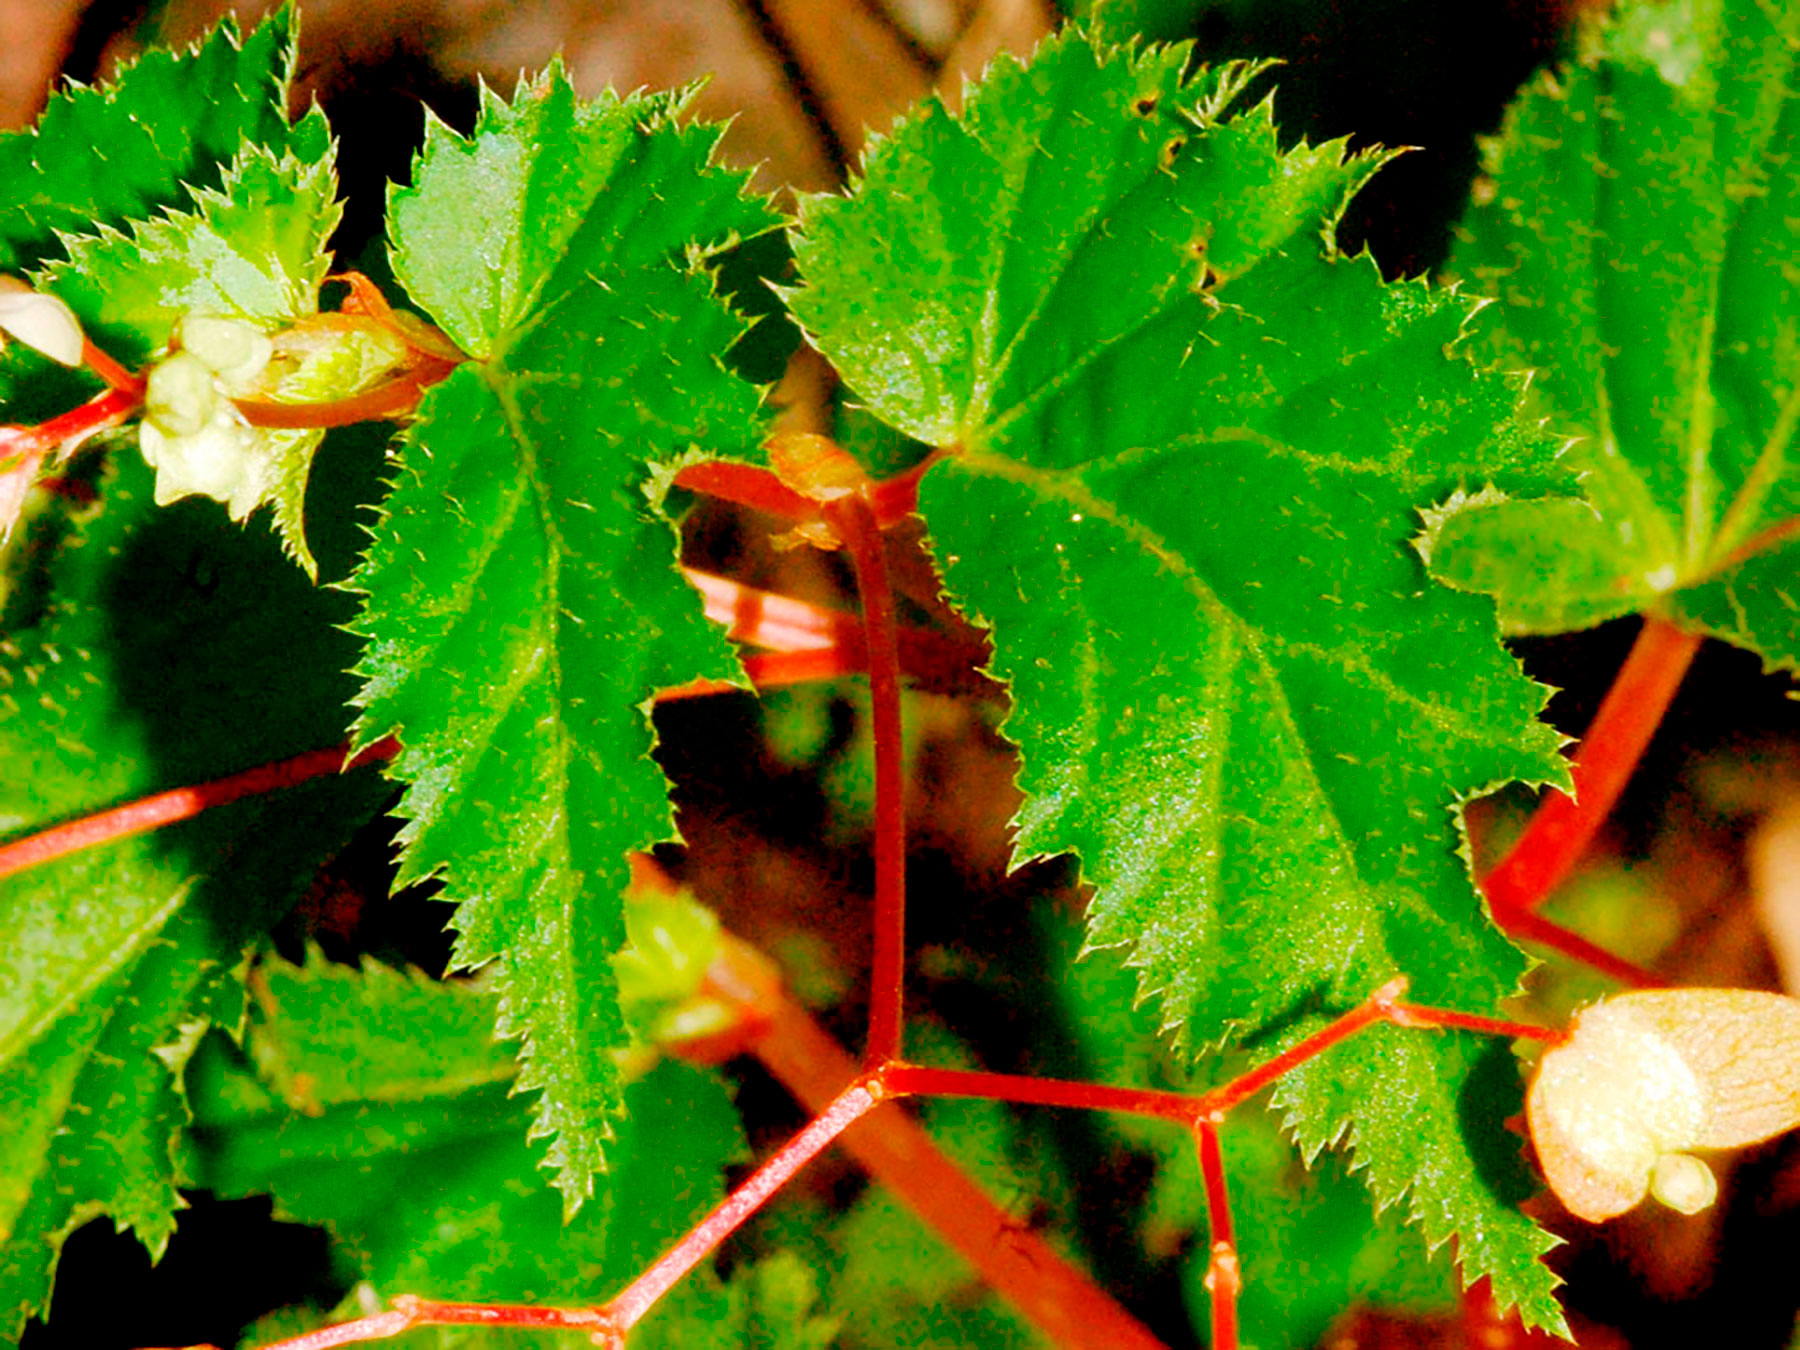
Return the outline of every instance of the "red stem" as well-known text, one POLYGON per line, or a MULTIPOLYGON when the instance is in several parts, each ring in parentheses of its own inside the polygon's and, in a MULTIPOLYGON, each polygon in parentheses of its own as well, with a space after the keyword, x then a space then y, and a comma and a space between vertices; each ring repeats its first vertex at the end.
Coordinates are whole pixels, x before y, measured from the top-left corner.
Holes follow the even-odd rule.
POLYGON ((1667 988, 1668 982, 1661 977, 1610 952, 1567 928, 1530 911, 1514 911, 1503 921, 1496 912, 1496 922, 1513 937, 1548 948, 1634 988, 1667 988))
MULTIPOLYGON (((773 471, 756 466, 720 461, 704 461, 685 466, 672 479, 675 486, 745 506, 794 522, 809 520, 828 514, 817 500, 807 496, 782 481, 773 471)), ((861 491, 879 527, 886 529, 917 510, 918 482, 936 458, 935 454, 896 477, 869 484, 861 491)))
POLYGON ((1515 1039, 1530 1039, 1559 1044, 1568 1036, 1565 1030, 1400 1002, 1394 1002, 1389 1009, 1389 1019, 1399 1026, 1452 1028, 1515 1039))
POLYGON ((73 852, 189 819, 208 809, 299 784, 393 756, 399 747, 390 737, 371 746, 352 759, 347 759, 349 746, 309 752, 205 783, 174 789, 43 830, 0 847, 0 878, 73 852))
MULTIPOLYGON (((392 1337, 400 1334, 420 1324, 410 1312, 396 1309, 324 1328, 265 1346, 262 1350, 329 1350, 336 1346, 392 1337)), ((192 1347, 192 1350, 216 1350, 209 1347, 192 1347)))
POLYGON ((1210 1350, 1238 1350, 1237 1300, 1243 1286, 1216 1118, 1198 1122, 1196 1133, 1211 1235, 1210 1258, 1204 1284, 1209 1293, 1211 1331, 1210 1350))
POLYGON ((726 627, 729 638, 769 649, 785 651, 816 650, 843 645, 853 637, 860 644, 862 627, 854 615, 817 606, 783 595, 749 587, 728 578, 684 566, 682 575, 703 597, 706 617, 726 627))
POLYGON ((970 1098, 1065 1108, 1110 1110, 1191 1125, 1204 1110, 1204 1096, 1149 1089, 1120 1088, 1084 1081, 1057 1080, 1040 1077, 933 1068, 899 1063, 886 1070, 884 1080, 893 1093, 924 1096, 970 1098))
POLYGON ((1611 810, 1662 719, 1703 638, 1653 616, 1647 617, 1630 653, 1582 741, 1572 767, 1574 798, 1554 788, 1545 796, 1523 834, 1503 859, 1482 882, 1495 920, 1504 929, 1512 929, 1520 917, 1531 914, 1566 876, 1611 810))
POLYGON ((657 1300, 849 1126, 878 1104, 882 1096, 880 1086, 865 1079, 854 1083, 678 1242, 674 1247, 603 1308, 608 1324, 622 1333, 635 1324, 657 1300))
POLYGON ((717 461, 706 461, 689 465, 678 471, 673 480, 674 486, 752 508, 791 521, 811 519, 819 513, 818 503, 783 484, 771 471, 754 466, 717 461))
POLYGON ((1205 1094, 1201 1114, 1205 1116, 1220 1116, 1295 1068, 1377 1022, 1395 1020, 1395 1011, 1408 983, 1401 976, 1378 989, 1362 1004, 1268 1061, 1234 1080, 1205 1094))
POLYGON ((442 1302, 410 1296, 398 1296, 391 1311, 327 1327, 266 1346, 263 1350, 329 1350, 336 1346, 392 1337, 418 1327, 444 1325, 476 1325, 579 1330, 617 1342, 619 1332, 601 1310, 531 1306, 442 1302))
MULTIPOLYGON (((859 652, 838 648, 820 650, 768 652, 743 657, 742 664, 754 687, 760 690, 828 679, 860 673, 867 667, 859 652)), ((727 680, 698 679, 658 691, 654 698, 658 703, 722 693, 742 692, 742 687, 727 680)))
POLYGON ((874 849, 875 878, 869 1032, 864 1063, 870 1069, 898 1059, 902 1053, 904 1004, 906 824, 897 624, 882 538, 874 513, 862 495, 852 494, 827 505, 823 515, 849 549, 857 577, 866 634, 872 718, 875 792, 874 849))
POLYGON ((82 361, 112 390, 125 392, 141 399, 145 388, 145 381, 129 370, 84 335, 83 342, 82 361))
POLYGON ((0 450, 8 458, 18 455, 44 452, 66 444, 77 443, 126 420, 142 406, 142 390, 116 388, 52 419, 28 428, 2 428, 8 433, 0 450))

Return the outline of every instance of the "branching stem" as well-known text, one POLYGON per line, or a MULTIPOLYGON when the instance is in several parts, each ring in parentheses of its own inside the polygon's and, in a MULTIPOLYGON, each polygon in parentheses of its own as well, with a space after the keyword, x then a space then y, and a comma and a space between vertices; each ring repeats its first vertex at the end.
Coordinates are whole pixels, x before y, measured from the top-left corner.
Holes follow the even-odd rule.
MULTIPOLYGON (((1071 1350, 1163 1350, 1162 1344, 1087 1274, 1061 1256, 1040 1234, 1017 1222, 935 1145, 920 1124, 896 1102, 884 1102, 843 1134, 842 1147, 946 1242, 965 1257, 989 1285, 1058 1346, 1071 1350)), ((730 937, 708 974, 708 991, 743 1003, 745 1020, 757 1029, 745 1046, 808 1110, 821 1111, 858 1077, 858 1064, 807 1011, 783 990, 766 961, 737 940, 730 937)), ((917 1071, 892 1065, 882 1072, 891 1092, 900 1073, 917 1071)))
MULTIPOLYGON (((397 1300, 395 1309, 283 1342, 272 1350, 315 1350, 396 1335, 415 1326, 463 1324, 578 1329, 615 1348, 650 1307, 827 1147, 839 1139, 977 1264, 991 1283, 1062 1344, 1156 1350, 1156 1341, 1105 1293, 1034 1237, 1021 1237, 1021 1259, 995 1255, 1005 1218, 887 1097, 928 1095, 1119 1111, 1176 1122, 1195 1133, 1212 1236, 1207 1277, 1214 1350, 1236 1350, 1241 1276, 1218 1128, 1228 1112, 1291 1071, 1377 1023, 1557 1041, 1562 1034, 1545 1028, 1405 1002, 1406 979, 1395 979, 1316 1032, 1219 1088, 1193 1094, 918 1066, 902 1062, 905 959, 905 823, 900 687, 904 655, 881 530, 896 502, 911 503, 917 475, 898 490, 877 484, 822 502, 803 497, 764 471, 717 464, 690 466, 676 482, 826 525, 851 553, 861 598, 862 621, 746 591, 720 579, 695 577, 713 617, 732 625, 733 637, 771 645, 759 683, 868 669, 873 710, 876 784, 874 953, 868 1038, 862 1070, 793 1002, 743 979, 748 1047, 818 1115, 616 1297, 596 1310, 397 1300)), ((1486 885, 1495 916, 1514 931, 1558 946, 1625 978, 1650 978, 1540 918, 1534 909, 1568 870, 1609 810, 1672 698, 1700 640, 1652 618, 1591 727, 1573 769, 1579 805, 1554 792, 1486 885)), ((78 849, 189 818, 207 809, 347 768, 347 748, 339 746, 156 796, 0 846, 0 876, 78 849)), ((390 757, 398 748, 391 739, 365 750, 358 761, 390 757)), ((94 404, 136 397, 121 387, 94 404)), ((732 986, 729 969, 714 983, 732 986)))

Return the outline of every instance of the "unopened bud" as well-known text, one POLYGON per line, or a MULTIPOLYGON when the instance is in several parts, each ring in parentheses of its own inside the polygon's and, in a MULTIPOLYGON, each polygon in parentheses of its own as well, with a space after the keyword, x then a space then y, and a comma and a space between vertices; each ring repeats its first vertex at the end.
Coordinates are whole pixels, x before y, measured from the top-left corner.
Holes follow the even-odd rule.
POLYGON ((146 420, 171 437, 193 435, 212 422, 222 400, 214 381, 214 371, 200 357, 184 352, 178 352, 157 365, 148 376, 145 399, 146 420))
POLYGON ((237 395, 247 391, 267 367, 273 353, 272 340, 259 328, 242 320, 195 314, 183 318, 177 331, 180 348, 198 359, 216 375, 228 393, 237 395))
POLYGON ((1702 1160, 1686 1154, 1672 1153, 1659 1157, 1651 1173, 1650 1193, 1663 1204, 1683 1214, 1693 1214, 1710 1207, 1717 1198, 1717 1180, 1709 1167, 1702 1160))

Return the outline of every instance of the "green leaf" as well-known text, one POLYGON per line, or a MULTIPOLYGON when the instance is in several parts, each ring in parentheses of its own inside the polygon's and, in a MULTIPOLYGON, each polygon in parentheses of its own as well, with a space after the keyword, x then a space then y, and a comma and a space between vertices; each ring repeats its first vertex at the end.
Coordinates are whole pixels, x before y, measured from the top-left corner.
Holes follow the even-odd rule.
MULTIPOLYGON (((294 59, 294 16, 285 10, 241 40, 229 21, 206 41, 182 53, 152 50, 121 70, 111 83, 93 88, 74 87, 52 95, 36 129, 0 132, 0 273, 32 271, 65 255, 65 240, 151 218, 162 209, 191 210, 201 192, 217 188, 246 143, 312 162, 326 153, 328 136, 322 116, 310 115, 290 127, 286 114, 287 92, 294 59)), ((94 389, 89 374, 63 369, 16 344, 0 355, 0 404, 7 422, 33 422, 63 412, 94 389)))
MULTIPOLYGON (((1534 720, 1544 698, 1498 642, 1487 605, 1431 586, 1409 545, 1419 505, 1499 474, 1531 454, 1506 383, 1447 356, 1472 307, 1417 283, 1383 285, 1372 264, 1320 247, 1345 199, 1381 162, 1330 146, 1279 152, 1267 103, 1226 118, 1252 68, 1184 74, 1186 50, 1097 54, 1079 35, 1048 44, 1029 68, 1002 59, 957 120, 932 104, 872 150, 853 196, 804 203, 795 314, 874 413, 950 453, 922 484, 921 503, 954 598, 995 632, 995 665, 1016 705, 1004 729, 1023 752, 1017 858, 1076 851, 1093 886, 1089 944, 1126 947, 1166 1026, 1188 1047, 1258 1031, 1265 1051, 1290 1042, 1400 973, 1420 1001, 1487 1011, 1515 989, 1524 961, 1486 922, 1460 849, 1457 803, 1508 779, 1561 780, 1555 734, 1534 720)), ((1351 1131, 1379 1203, 1405 1202, 1433 1245, 1457 1233, 1467 1279, 1491 1273, 1499 1296, 1542 1325, 1560 1326, 1550 1275, 1535 1259, 1551 1242, 1488 1177, 1502 1103, 1481 1093, 1479 1041, 1385 1029, 1348 1043, 1288 1080, 1278 1098, 1308 1153, 1351 1131)))
MULTIPOLYGON (((541 1150, 526 1144, 527 1108, 502 1090, 516 1063, 492 1038, 492 996, 465 983, 431 981, 370 965, 359 971, 312 958, 303 969, 268 961, 251 980, 257 1003, 246 1042, 256 1081, 215 1041, 193 1073, 200 1181, 226 1197, 273 1192, 283 1217, 326 1227, 360 1271, 366 1296, 382 1300, 401 1293, 474 1301, 597 1304, 636 1274, 723 1195, 722 1168, 743 1158, 743 1142, 729 1098, 716 1077, 667 1062, 626 1090, 628 1115, 611 1147, 612 1186, 565 1228, 559 1198, 539 1171, 541 1150)), ((728 1307, 717 1282, 702 1276, 684 1284, 646 1326, 718 1319, 728 1307)), ((445 1347, 543 1344, 543 1333, 451 1328, 416 1332, 407 1343, 445 1347)), ((585 1337, 553 1338, 575 1346, 585 1337)))
POLYGON ((466 982, 438 982, 367 959, 360 969, 329 962, 313 947, 303 968, 268 960, 251 975, 250 989, 259 1013, 245 1047, 259 1075, 290 1108, 311 1114, 345 1102, 403 1102, 456 1095, 486 1085, 510 1082, 517 1072, 516 1058, 493 1039, 494 1001, 490 993, 466 982))
MULTIPOLYGON (((117 841, 28 869, 0 883, 0 1109, 10 1123, 0 1163, 9 1184, 0 1205, 0 1337, 9 1336, 44 1301, 60 1241, 79 1223, 101 1212, 134 1229, 154 1253, 167 1241, 177 1203, 175 1139, 186 1117, 174 1075, 208 1022, 236 1025, 243 1005, 239 969, 247 945, 290 904, 324 857, 377 808, 387 789, 368 772, 218 809, 171 829, 117 841)), ((341 738, 350 641, 332 627, 345 608, 342 598, 310 588, 263 540, 245 536, 212 511, 152 506, 148 470, 132 451, 101 480, 98 507, 43 502, 5 554, 7 640, 0 652, 0 718, 9 773, 0 790, 0 817, 11 834, 326 745, 341 738)))
POLYGON ((149 50, 99 88, 74 86, 53 95, 35 129, 0 133, 0 271, 21 271, 60 254, 59 233, 86 234, 101 226, 122 227, 127 221, 148 219, 158 208, 189 208, 200 191, 216 187, 246 140, 278 154, 290 149, 314 159, 324 123, 312 117, 291 128, 286 117, 288 86, 294 62, 295 16, 290 6, 240 39, 235 23, 229 19, 205 41, 183 52, 149 50))
POLYGON ((342 212, 335 198, 334 156, 328 141, 319 156, 279 155, 249 141, 225 169, 219 188, 197 190, 193 211, 169 210, 119 229, 107 227, 65 240, 66 257, 47 266, 33 278, 71 305, 89 332, 129 365, 138 365, 169 343, 179 321, 190 312, 245 319, 268 329, 318 312, 318 290, 332 263, 327 244, 342 212))
MULTIPOLYGON (((138 366, 169 345, 178 325, 188 315, 241 319, 267 332, 318 312, 318 290, 332 263, 327 244, 340 216, 331 148, 316 110, 311 120, 319 121, 318 154, 310 159, 291 152, 280 156, 249 141, 225 172, 220 188, 197 191, 194 212, 166 212, 153 220, 64 241, 68 258, 47 268, 36 280, 70 304, 91 334, 127 365, 138 366)), ((272 466, 259 500, 271 502, 283 547, 314 578, 318 568, 305 539, 302 519, 306 486, 322 430, 263 430, 251 434, 255 452, 272 466)))
POLYGON ((355 584, 369 596, 356 628, 364 637, 361 738, 402 733, 395 774, 408 783, 402 883, 441 873, 457 909, 459 964, 497 963, 501 1034, 525 1039, 521 1087, 541 1091, 533 1130, 554 1136, 547 1156, 571 1210, 590 1194, 619 1111, 619 1077, 611 1053, 626 1041, 610 959, 623 937, 620 909, 628 852, 672 835, 672 818, 644 707, 655 689, 700 676, 732 678, 736 660, 675 568, 676 539, 661 511, 657 469, 698 447, 713 455, 748 452, 759 440, 759 395, 720 364, 744 326, 713 298, 705 250, 773 223, 767 205, 743 198, 743 178, 708 165, 718 130, 677 123, 678 99, 577 100, 560 70, 520 87, 511 106, 489 95, 470 141, 433 123, 411 188, 397 191, 391 208, 394 267, 408 290, 475 359, 430 393, 399 452, 396 483, 355 584))
POLYGON ((0 1063, 0 1108, 10 1124, 0 1166, 9 1183, 0 1223, 0 1338, 15 1337, 27 1316, 47 1308, 56 1254, 72 1229, 102 1213, 135 1232, 155 1258, 162 1254, 181 1206, 178 1139, 188 1120, 179 1075, 207 1025, 237 1026, 243 1008, 242 967, 255 938, 295 900, 325 856, 376 810, 387 794, 378 775, 365 770, 349 778, 322 780, 280 795, 223 808, 147 840, 130 840, 96 850, 81 868, 46 867, 18 887, 39 894, 51 886, 64 897, 102 867, 115 888, 134 883, 153 896, 173 895, 181 906, 160 931, 141 935, 115 979, 91 991, 30 1047, 0 1063))
POLYGON ((1572 443, 1565 460, 1581 473, 1591 510, 1539 500, 1478 499, 1451 504, 1432 540, 1432 568, 1446 582, 1498 594, 1505 622, 1517 632, 1560 631, 1636 610, 1654 611, 1757 650, 1774 664, 1800 665, 1792 527, 1800 512, 1800 476, 1794 469, 1800 413, 1800 189, 1791 160, 1799 128, 1800 11, 1750 0, 1665 4, 1634 4, 1586 34, 1578 61, 1534 81, 1509 110, 1502 135, 1486 147, 1487 172, 1452 267, 1500 302, 1486 350, 1500 360, 1534 368, 1531 408, 1572 443))

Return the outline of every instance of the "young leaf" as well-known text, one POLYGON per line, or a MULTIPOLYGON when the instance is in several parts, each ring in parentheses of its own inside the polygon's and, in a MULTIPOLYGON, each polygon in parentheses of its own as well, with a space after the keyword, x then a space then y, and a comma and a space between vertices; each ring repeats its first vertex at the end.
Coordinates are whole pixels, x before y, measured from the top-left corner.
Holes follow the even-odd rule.
POLYGON ((516 1058, 493 1040, 493 996, 469 984, 434 981, 366 959, 360 969, 328 962, 314 947, 300 969, 277 960, 263 962, 248 983, 258 1015, 245 1044, 259 1076, 289 1108, 313 1115, 345 1102, 387 1103, 450 1097, 488 1085, 508 1082, 516 1075, 516 1058))
POLYGON ((1800 130, 1800 10, 1751 0, 1724 0, 1706 5, 1634 3, 1586 34, 1577 61, 1538 78, 1510 108, 1502 135, 1487 147, 1487 174, 1452 267, 1500 300, 1489 352, 1508 363, 1534 368, 1530 406, 1571 442, 1566 461, 1582 473, 1588 502, 1507 499, 1499 493, 1453 502, 1433 532, 1431 567, 1444 581, 1497 594, 1505 623, 1518 632, 1559 631, 1646 609, 1755 649, 1773 664, 1800 666, 1800 633, 1791 586, 1800 491, 1794 453, 1800 418, 1800 191, 1790 157, 1800 130))
POLYGON ((743 178, 708 165, 718 131, 678 123, 679 98, 579 100, 556 68, 505 102, 489 94, 471 140, 433 123, 411 187, 395 192, 390 217, 395 271, 409 292, 474 359, 430 393, 400 450, 396 482, 355 585, 365 592, 361 737, 399 731, 405 746, 393 769, 408 784, 403 882, 442 873, 457 910, 459 964, 498 963, 502 1034, 525 1037, 522 1087, 539 1090, 534 1132, 555 1136, 547 1155, 571 1210, 590 1194, 620 1107, 612 1051, 626 1042, 610 959, 620 941, 627 852, 672 834, 672 818, 643 707, 655 688, 700 676, 732 678, 736 661, 675 569, 676 540, 661 512, 652 470, 699 446, 714 454, 747 451, 758 441, 758 394, 720 364, 743 325, 712 297, 704 250, 774 223, 767 204, 743 198, 743 178))
MULTIPOLYGON (((201 191, 216 188, 247 141, 275 153, 300 152, 323 138, 323 119, 310 116, 291 128, 286 115, 287 90, 294 58, 293 12, 285 10, 241 39, 230 20, 206 41, 184 52, 151 50, 121 70, 111 84, 53 93, 36 128, 0 132, 0 274, 25 273, 64 256, 63 239, 150 218, 160 209, 190 209, 201 191)), ((86 375, 61 372, 17 345, 0 356, 0 402, 7 422, 31 422, 63 412, 93 388, 86 375)))
POLYGON ((70 304, 89 332, 127 364, 138 365, 168 343, 182 318, 194 312, 278 324, 317 312, 319 287, 330 268, 329 238, 342 212, 335 198, 334 154, 322 117, 315 111, 304 124, 303 150, 278 155, 248 140, 225 168, 219 188, 196 190, 193 211, 166 210, 153 218, 64 237, 65 257, 37 273, 42 285, 70 304))
MULTIPOLYGON (((302 149, 279 156, 249 141, 224 173, 220 188, 196 192, 196 210, 131 224, 128 233, 105 227, 92 236, 64 239, 67 258, 44 269, 39 282, 73 307, 89 331, 116 356, 135 366, 172 344, 181 324, 191 316, 237 319, 265 332, 318 312, 318 289, 331 265, 327 244, 339 218, 331 145, 321 116, 314 112, 294 137, 302 149)), ((276 527, 288 552, 314 578, 318 568, 305 539, 302 519, 308 472, 324 432, 317 430, 253 430, 242 431, 259 472, 233 516, 240 519, 265 500, 273 504, 276 527)), ((174 466, 166 460, 159 468, 160 497, 169 499, 174 466)))
MULTIPOLYGON (((1023 752, 1017 857, 1076 851, 1095 890, 1088 942, 1124 946, 1177 1038, 1190 1047, 1257 1030, 1271 1050, 1401 972, 1421 1001, 1488 1010, 1514 988, 1524 963, 1482 916, 1453 822, 1456 803, 1507 779, 1561 780, 1553 733, 1533 720, 1544 699, 1498 642, 1486 607, 1430 585, 1408 545, 1418 505, 1505 471, 1526 452, 1505 383, 1446 357, 1472 307, 1419 284, 1383 285, 1371 262, 1337 258, 1318 238, 1380 158, 1344 158, 1341 145, 1279 151, 1268 104, 1226 116, 1252 72, 1236 66, 1183 79, 1186 51, 1098 52, 1078 35, 1047 44, 1028 68, 1002 59, 956 120, 932 104, 872 150, 853 196, 804 203, 795 314, 872 411, 949 454, 922 484, 921 503, 954 598, 991 628, 1016 708, 1005 726, 1023 752)), ((1408 1202, 1433 1244, 1459 1233, 1466 1278, 1486 1274, 1537 1323, 1561 1325, 1539 1255, 1550 1242, 1491 1185, 1464 1097, 1480 1048, 1460 1037, 1377 1033, 1351 1042, 1286 1081, 1278 1098, 1309 1153, 1350 1131, 1380 1203, 1408 1202)), ((1501 1139, 1497 1101, 1484 1100, 1478 1116, 1501 1139)))

